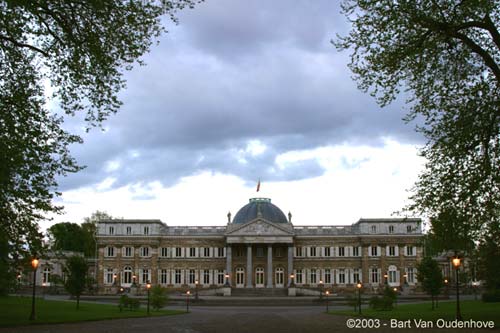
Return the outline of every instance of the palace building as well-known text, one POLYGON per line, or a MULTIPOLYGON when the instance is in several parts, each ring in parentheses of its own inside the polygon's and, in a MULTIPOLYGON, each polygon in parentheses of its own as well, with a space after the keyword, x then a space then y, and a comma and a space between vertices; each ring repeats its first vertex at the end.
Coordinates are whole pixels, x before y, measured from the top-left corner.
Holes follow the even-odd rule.
POLYGON ((322 286, 341 292, 344 288, 352 288, 359 280, 367 291, 376 291, 385 284, 410 292, 416 287, 416 264, 422 256, 420 242, 422 235, 421 220, 416 218, 399 218, 361 219, 352 225, 338 226, 331 225, 301 226, 293 225, 291 214, 286 215, 267 198, 253 198, 232 217, 229 212, 227 225, 215 226, 169 226, 159 220, 140 220, 118 219, 99 221, 97 235, 98 253, 97 264, 97 280, 100 292, 106 294, 116 293, 117 288, 144 288, 147 282, 171 288, 212 288, 224 286, 234 288, 286 288, 292 285, 298 288, 315 288, 322 286))

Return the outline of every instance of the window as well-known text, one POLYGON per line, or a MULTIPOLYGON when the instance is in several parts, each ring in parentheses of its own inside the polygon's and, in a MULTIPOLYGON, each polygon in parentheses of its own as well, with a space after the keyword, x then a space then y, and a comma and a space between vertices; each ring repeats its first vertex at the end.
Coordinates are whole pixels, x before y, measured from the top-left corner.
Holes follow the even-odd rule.
POLYGON ((151 281, 151 278, 150 269, 142 269, 141 279, 140 283, 142 284, 146 284, 151 281))
POLYGON ((106 246, 105 252, 105 256, 108 257, 114 257, 115 255, 114 251, 114 247, 108 246, 107 248, 106 246))
POLYGON ((217 250, 217 253, 218 257, 224 257, 224 249, 223 247, 219 247, 217 250))
POLYGON ((361 279, 360 274, 360 269, 354 269, 353 272, 353 283, 357 283, 359 281, 360 283, 361 279))
POLYGON ((406 281, 410 284, 414 284, 415 282, 415 275, 416 269, 412 267, 408 267, 410 268, 407 268, 407 272, 406 281))
POLYGON ((311 247, 310 250, 310 255, 311 257, 315 257, 317 252, 316 249, 316 247, 311 247))
POLYGON ((243 257, 243 248, 239 247, 235 248, 235 257, 243 257))
POLYGON ((380 255, 378 253, 378 247, 376 246, 371 246, 371 256, 376 256, 380 255))
POLYGON ((310 274, 310 282, 311 284, 315 284, 316 282, 316 277, 317 277, 316 273, 316 269, 311 269, 310 274))
POLYGON ((298 257, 302 257, 303 254, 302 247, 295 247, 295 256, 298 257))
POLYGON ((189 248, 189 256, 192 257, 196 257, 196 249, 194 248, 189 248))
POLYGON ((133 256, 132 247, 124 247, 122 253, 124 257, 131 257, 133 256))
POLYGON ((113 276, 113 270, 112 268, 108 268, 105 270, 104 277, 104 283, 109 285, 113 284, 114 281, 113 276))
POLYGON ((412 246, 407 246, 406 249, 406 255, 409 256, 413 256, 415 255, 414 251, 414 247, 412 246))
POLYGON ((149 230, 150 232, 149 227, 150 226, 145 226, 143 230, 144 235, 149 235, 149 230))
POLYGON ((341 284, 345 284, 346 281, 345 276, 345 269, 339 269, 338 279, 339 277, 338 283, 341 284))
POLYGON ((304 283, 303 282, 303 273, 301 269, 297 269, 299 270, 296 270, 295 279, 295 283, 300 284, 304 283))
POLYGON ((162 247, 161 250, 161 257, 168 257, 168 248, 162 247))
POLYGON ((284 284, 284 269, 280 267, 281 268, 276 268, 275 275, 275 283, 280 286, 284 284))
POLYGON ((49 282, 50 284, 50 277, 51 269, 49 267, 45 267, 43 271, 42 279, 42 283, 48 284, 49 282))
POLYGON ((174 278, 175 284, 181 284, 181 271, 180 269, 176 269, 175 271, 174 278))
POLYGON ((127 235, 131 235, 132 233, 132 228, 129 226, 127 226, 126 229, 126 233, 127 235))
POLYGON ((262 267, 258 267, 257 269, 256 267, 256 271, 255 280, 256 286, 263 286, 264 284, 264 270, 262 267))
POLYGON ((189 282, 187 283, 191 284, 195 284, 196 279, 195 276, 195 271, 196 270, 192 269, 190 270, 189 271, 188 280, 189 282))
POLYGON ((175 256, 178 257, 182 257, 182 248, 178 247, 176 247, 175 250, 175 256))
POLYGON ((204 249, 203 247, 203 256, 206 257, 210 257, 210 248, 205 247, 204 249))
POLYGON ((394 232, 394 226, 392 225, 390 225, 388 229, 390 234, 393 234, 394 232))
POLYGON ((238 285, 242 286, 244 283, 244 269, 240 267, 236 269, 236 285, 238 285))
POLYGON ((217 284, 221 285, 225 283, 225 275, 223 270, 218 270, 217 273, 217 284))
POLYGON ((397 269, 395 266, 391 265, 390 267, 389 265, 388 276, 388 282, 392 284, 395 283, 399 282, 397 279, 397 269))
POLYGON ((389 246, 388 249, 388 255, 391 256, 396 256, 396 247, 394 246, 389 246))
POLYGON ((149 252, 150 254, 149 247, 141 247, 140 252, 141 257, 149 257, 149 252))
POLYGON ((360 256, 360 247, 353 247, 353 256, 358 257, 356 256, 360 256))
POLYGON ((371 278, 371 283, 375 284, 378 283, 379 283, 379 277, 378 270, 377 268, 373 268, 370 270, 371 278))
POLYGON ((111 225, 108 229, 108 234, 110 235, 114 235, 114 227, 112 226, 111 225))
POLYGON ((168 272, 166 269, 161 269, 160 272, 160 284, 167 284, 167 280, 168 272))
POLYGON ((376 233, 376 227, 377 226, 373 225, 371 227, 371 233, 376 233))
POLYGON ((338 250, 338 256, 340 257, 344 257, 345 255, 345 247, 339 247, 338 250))
POLYGON ((126 266, 124 269, 123 276, 123 280, 121 281, 125 284, 131 284, 132 282, 132 268, 130 266, 126 266))
POLYGON ((264 248, 262 247, 257 247, 256 252, 256 257, 264 257, 264 248))
POLYGON ((407 233, 412 233, 412 226, 411 225, 407 225, 407 233))
POLYGON ((282 257, 282 248, 279 247, 275 249, 275 257, 282 257))
POLYGON ((324 274, 325 284, 330 284, 331 282, 331 270, 329 269, 325 269, 324 274))
POLYGON ((324 250, 324 256, 326 257, 330 257, 331 255, 331 251, 330 247, 325 247, 324 250))
POLYGON ((210 284, 210 271, 208 270, 203 270, 203 284, 207 285, 210 284))

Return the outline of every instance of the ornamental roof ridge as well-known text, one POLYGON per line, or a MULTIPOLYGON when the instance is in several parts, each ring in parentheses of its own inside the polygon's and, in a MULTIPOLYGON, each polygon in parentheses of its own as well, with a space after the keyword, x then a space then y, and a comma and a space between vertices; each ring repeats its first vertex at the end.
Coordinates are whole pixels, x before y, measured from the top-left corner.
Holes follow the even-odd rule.
POLYGON ((356 222, 353 224, 362 223, 360 222, 375 223, 383 223, 410 222, 422 222, 422 218, 410 217, 392 217, 388 218, 361 218, 356 222))
POLYGON ((118 219, 105 219, 97 221, 97 223, 153 223, 167 225, 159 219, 124 219, 120 218, 118 219))

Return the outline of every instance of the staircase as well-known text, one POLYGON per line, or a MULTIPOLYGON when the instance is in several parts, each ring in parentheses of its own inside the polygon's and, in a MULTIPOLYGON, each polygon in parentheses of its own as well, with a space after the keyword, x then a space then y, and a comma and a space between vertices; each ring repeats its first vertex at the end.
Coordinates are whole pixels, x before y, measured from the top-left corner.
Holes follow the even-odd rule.
POLYGON ((231 292, 231 296, 240 297, 271 297, 284 296, 288 296, 288 292, 287 288, 232 288, 231 292))

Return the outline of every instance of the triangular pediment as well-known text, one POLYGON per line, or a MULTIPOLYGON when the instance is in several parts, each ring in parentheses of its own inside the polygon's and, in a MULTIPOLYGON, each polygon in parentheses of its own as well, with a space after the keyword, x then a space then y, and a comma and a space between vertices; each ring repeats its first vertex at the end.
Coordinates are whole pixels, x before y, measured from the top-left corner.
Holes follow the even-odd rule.
POLYGON ((286 225, 282 226, 278 224, 269 222, 263 219, 259 218, 255 220, 240 226, 234 226, 225 234, 232 236, 289 236, 294 234, 292 226, 286 225))

